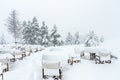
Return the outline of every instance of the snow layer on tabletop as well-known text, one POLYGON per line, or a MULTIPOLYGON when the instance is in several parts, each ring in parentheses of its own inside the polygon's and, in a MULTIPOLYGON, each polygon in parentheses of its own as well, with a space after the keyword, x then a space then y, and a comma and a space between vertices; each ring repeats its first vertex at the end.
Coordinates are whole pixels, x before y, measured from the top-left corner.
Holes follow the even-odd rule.
POLYGON ((104 52, 108 51, 106 48, 98 46, 99 47, 86 47, 84 48, 84 52, 88 52, 95 53, 104 52))
POLYGON ((0 54, 0 59, 4 59, 8 58, 9 59, 14 57, 10 54, 0 54))
POLYGON ((45 50, 47 51, 43 53, 45 54, 43 55, 52 55, 57 57, 58 55, 58 58, 59 56, 58 61, 59 59, 60 58, 63 60, 68 59, 68 55, 73 52, 69 51, 70 49, 62 47, 51 47, 45 50))

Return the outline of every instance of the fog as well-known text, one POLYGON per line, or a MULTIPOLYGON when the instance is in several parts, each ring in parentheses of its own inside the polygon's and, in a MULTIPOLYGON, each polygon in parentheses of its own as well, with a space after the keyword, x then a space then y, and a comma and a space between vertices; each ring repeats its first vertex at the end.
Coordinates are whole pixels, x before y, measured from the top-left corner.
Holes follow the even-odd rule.
POLYGON ((17 10, 20 21, 27 20, 31 20, 35 15, 39 21, 40 24, 40 26, 42 21, 45 21, 49 28, 50 30, 54 24, 56 24, 58 28, 59 31, 63 37, 64 39, 68 32, 71 32, 73 34, 77 31, 79 31, 80 34, 83 35, 89 32, 89 30, 94 30, 96 34, 100 35, 98 36, 103 36, 106 38, 104 39, 116 38, 120 38, 120 16, 120 0, 0 0, 0 32, 1 32, 0 34, 6 34, 7 38, 12 39, 11 35, 9 34, 5 25, 7 17, 8 17, 10 12, 14 9, 17 10))

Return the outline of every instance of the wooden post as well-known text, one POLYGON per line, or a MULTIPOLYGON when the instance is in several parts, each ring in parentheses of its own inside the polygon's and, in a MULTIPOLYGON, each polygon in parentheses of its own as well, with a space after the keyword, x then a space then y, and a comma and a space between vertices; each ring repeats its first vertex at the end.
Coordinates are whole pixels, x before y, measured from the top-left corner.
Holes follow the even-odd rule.
POLYGON ((0 74, 2 79, 3 80, 4 80, 4 78, 3 73, 0 74))
POLYGON ((71 65, 73 65, 73 57, 71 57, 71 65))
POLYGON ((21 58, 23 61, 23 55, 22 53, 22 58, 21 58))
POLYGON ((60 68, 59 70, 59 77, 61 80, 62 76, 62 72, 60 68))
POLYGON ((42 69, 42 76, 44 79, 44 69, 42 69))
POLYGON ((9 64, 7 62, 7 71, 9 71, 9 64))
POLYGON ((29 52, 28 56, 30 56, 31 52, 29 52))
POLYGON ((32 49, 30 49, 30 53, 32 53, 32 49))
POLYGON ((15 54, 13 55, 14 59, 13 57, 14 63, 16 61, 15 54))
POLYGON ((2 80, 4 80, 4 77, 2 72, 1 77, 2 75, 2 80))

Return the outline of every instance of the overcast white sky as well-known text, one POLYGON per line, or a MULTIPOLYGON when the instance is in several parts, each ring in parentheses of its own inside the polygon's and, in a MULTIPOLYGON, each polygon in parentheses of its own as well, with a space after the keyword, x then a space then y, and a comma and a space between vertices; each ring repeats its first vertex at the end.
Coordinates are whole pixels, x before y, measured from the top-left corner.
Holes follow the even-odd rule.
POLYGON ((120 0, 0 0, 0 30, 2 34, 5 30, 5 26, 4 25, 6 21, 6 19, 9 14, 13 9, 17 10, 19 18, 21 21, 24 20, 30 20, 35 16, 36 16, 41 24, 42 21, 46 21, 46 24, 51 28, 55 23, 63 37, 67 34, 67 32, 75 33, 77 30, 82 35, 88 33, 89 30, 95 30, 95 32, 99 35, 103 35, 105 38, 120 37, 120 0))

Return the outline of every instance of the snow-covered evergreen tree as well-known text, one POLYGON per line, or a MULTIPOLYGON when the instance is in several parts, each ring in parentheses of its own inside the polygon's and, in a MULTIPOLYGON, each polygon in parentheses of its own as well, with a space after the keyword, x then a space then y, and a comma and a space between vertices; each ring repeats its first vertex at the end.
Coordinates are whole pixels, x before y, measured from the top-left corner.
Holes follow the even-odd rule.
POLYGON ((23 38, 25 42, 25 43, 30 44, 37 44, 38 43, 38 39, 40 35, 40 30, 39 25, 35 16, 32 21, 33 22, 28 21, 27 25, 25 21, 23 24, 24 27, 23 32, 23 38))
POLYGON ((16 45, 17 42, 19 41, 17 41, 20 36, 21 32, 20 33, 21 29, 20 31, 21 27, 20 23, 18 19, 17 13, 14 9, 13 12, 12 10, 7 20, 6 26, 7 26, 9 31, 12 33, 15 40, 16 41, 14 41, 16 45))
POLYGON ((74 44, 80 44, 80 39, 79 32, 76 32, 74 36, 74 44))
POLYGON ((60 44, 60 40, 59 39, 61 36, 58 32, 56 25, 54 25, 52 30, 51 31, 50 37, 51 45, 55 46, 59 46, 60 44))
POLYGON ((0 38, 0 44, 3 44, 1 45, 6 44, 6 42, 4 34, 2 34, 0 38))
POLYGON ((43 20, 42 25, 40 31, 41 31, 40 36, 41 34, 41 41, 40 39, 41 45, 46 46, 48 46, 49 42, 49 39, 48 28, 43 20))
POLYGON ((68 33, 65 41, 66 43, 66 45, 72 45, 73 43, 73 37, 69 31, 68 33))
POLYGON ((37 44, 38 42, 38 38, 40 35, 40 30, 38 22, 36 17, 34 17, 31 24, 31 28, 32 32, 31 30, 32 34, 31 32, 32 36, 32 44, 37 44))
POLYGON ((25 20, 23 23, 23 39, 25 44, 30 44, 32 39, 30 38, 32 38, 31 29, 31 22, 29 20, 26 24, 25 20))
POLYGON ((100 39, 100 42, 103 43, 104 42, 104 38, 103 35, 100 39))
POLYGON ((98 36, 93 32, 95 31, 90 31, 86 37, 85 40, 85 46, 89 47, 94 46, 98 46, 99 44, 99 40, 98 36))

